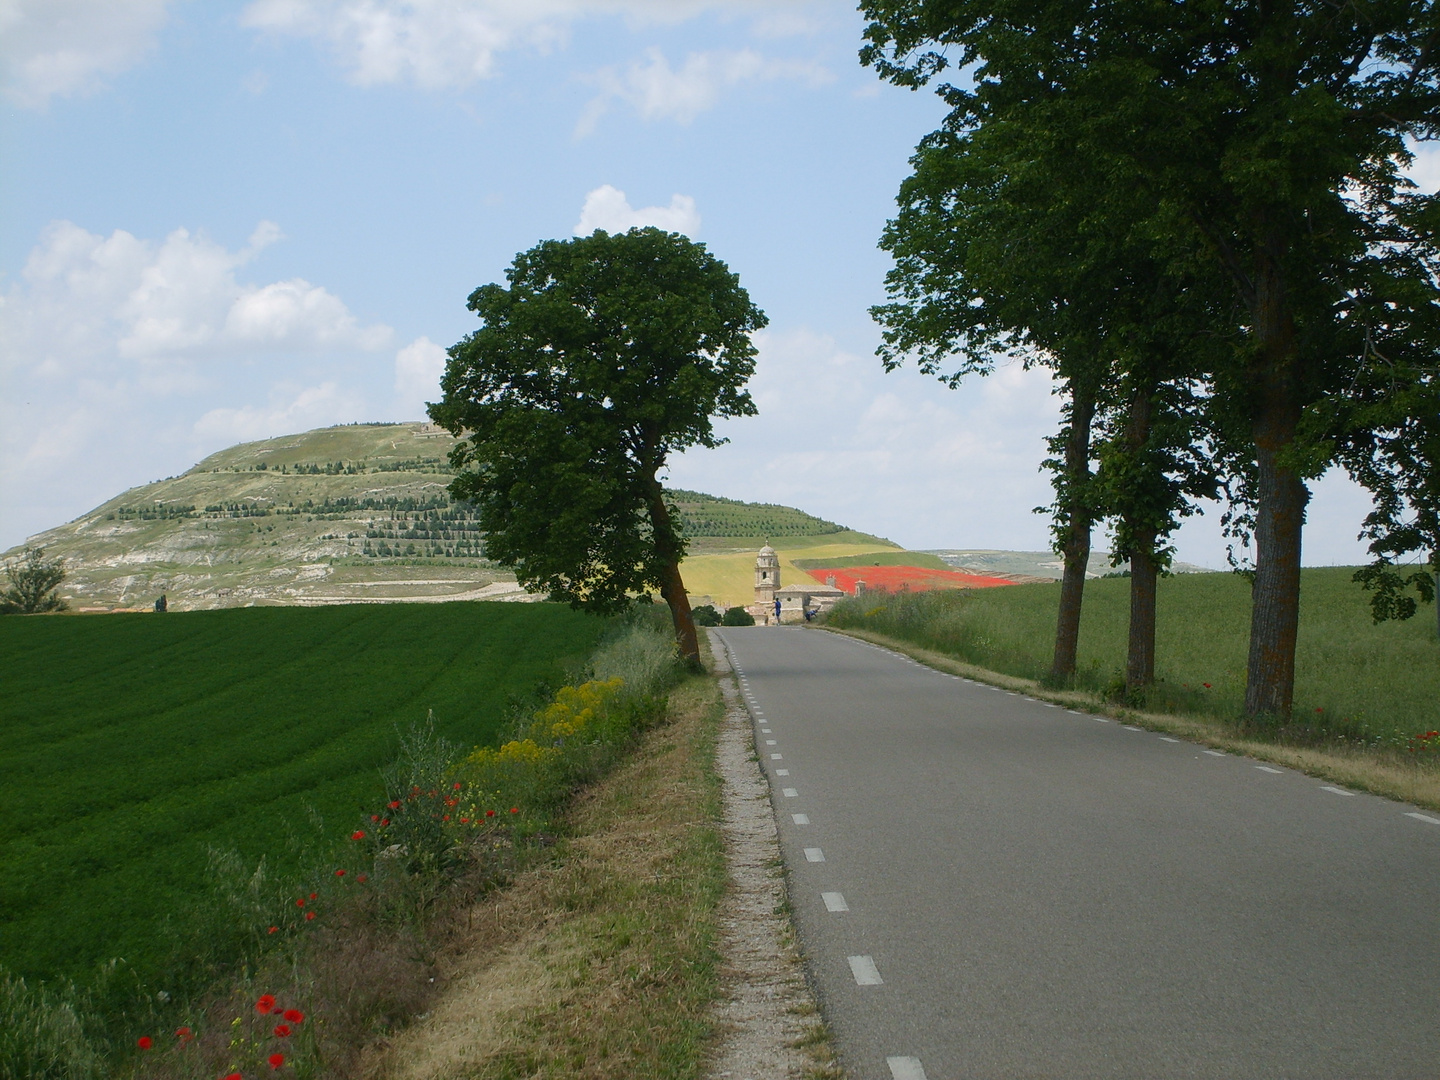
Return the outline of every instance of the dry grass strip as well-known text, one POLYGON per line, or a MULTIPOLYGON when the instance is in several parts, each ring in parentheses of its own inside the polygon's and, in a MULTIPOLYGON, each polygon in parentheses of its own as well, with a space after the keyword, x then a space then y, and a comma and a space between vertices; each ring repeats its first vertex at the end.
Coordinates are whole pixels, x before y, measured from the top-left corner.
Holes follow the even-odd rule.
POLYGON ((470 911, 467 933, 459 935, 440 962, 445 988, 426 1014, 375 1055, 364 1075, 391 1080, 485 1080, 505 1078, 698 1078, 712 1042, 721 964, 716 911, 726 887, 719 783, 712 765, 722 710, 716 685, 711 678, 692 677, 672 693, 669 723, 646 734, 626 762, 600 783, 578 796, 552 862, 526 874, 470 911))
POLYGON ((1175 735, 1213 748, 1274 763, 1351 788, 1425 808, 1440 810, 1440 773, 1396 751, 1294 746, 1248 738, 1237 734, 1223 722, 1210 718, 1179 714, 1145 712, 1107 702, 1090 693, 1047 689, 1036 681, 1001 674, 872 631, 826 628, 829 632, 847 635, 902 653, 933 668, 1093 714, 1106 716, 1155 731, 1175 735))

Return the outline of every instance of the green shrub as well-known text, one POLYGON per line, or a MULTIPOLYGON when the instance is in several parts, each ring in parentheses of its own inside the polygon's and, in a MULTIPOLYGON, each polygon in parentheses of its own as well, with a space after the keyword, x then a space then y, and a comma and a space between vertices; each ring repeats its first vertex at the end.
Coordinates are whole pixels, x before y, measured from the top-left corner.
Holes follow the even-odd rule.
POLYGON ((721 625, 722 615, 713 605, 706 604, 698 606, 692 609, 692 617, 697 626, 711 627, 721 625))
POLYGON ((726 609, 722 619, 722 626, 755 626, 755 620, 752 614, 744 607, 737 606, 726 609))

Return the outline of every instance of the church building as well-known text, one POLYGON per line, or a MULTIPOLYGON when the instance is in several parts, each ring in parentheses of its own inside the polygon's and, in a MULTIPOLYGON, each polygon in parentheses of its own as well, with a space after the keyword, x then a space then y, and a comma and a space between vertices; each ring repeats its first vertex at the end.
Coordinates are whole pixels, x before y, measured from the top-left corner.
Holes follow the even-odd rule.
POLYGON ((779 560, 776 551, 767 542, 757 555, 755 570, 755 598, 749 610, 758 625, 775 625, 785 623, 803 623, 807 621, 806 616, 829 610, 846 593, 832 584, 821 585, 813 582, 785 587, 781 585, 779 560))

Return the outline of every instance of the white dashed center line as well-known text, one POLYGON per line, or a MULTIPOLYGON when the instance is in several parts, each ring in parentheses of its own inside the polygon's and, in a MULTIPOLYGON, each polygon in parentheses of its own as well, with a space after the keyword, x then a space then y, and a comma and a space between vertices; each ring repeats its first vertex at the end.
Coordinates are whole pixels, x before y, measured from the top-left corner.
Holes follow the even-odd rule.
POLYGON ((1084 716, 1085 714, 1081 712, 1074 710, 1067 710, 1065 711, 1071 715, 1080 716, 1084 716))
POLYGON ((1440 825, 1440 818, 1436 818, 1422 813, 1414 812, 1407 812, 1405 816, 1434 825, 1440 825))
POLYGON ((906 1056, 888 1056, 886 1060, 893 1080, 927 1080, 926 1075, 918 1058, 906 1056))
POLYGON ((1131 731, 1142 731, 1143 729, 1138 727, 1126 725, 1122 725, 1126 730, 1131 731))
POLYGON ((866 955, 862 956, 849 956, 847 959, 857 985, 866 986, 883 985, 883 981, 871 956, 866 955))
POLYGON ((849 908, 842 894, 838 892, 822 892, 822 899, 827 910, 833 913, 848 912, 849 908))
POLYGON ((817 847, 808 847, 803 850, 807 861, 816 863, 825 861, 823 850, 817 847))
POLYGON ((1254 767, 1260 771, 1264 771, 1270 774, 1283 775, 1283 770, 1278 769, 1263 765, 1258 765, 1254 767))
POLYGON ((777 744, 777 741, 773 739, 767 739, 764 744, 768 746, 773 746, 777 744))
POLYGON ((789 769, 775 769, 775 776, 789 776, 790 774, 789 769))
POLYGON ((785 797, 798 797, 798 790, 794 788, 786 788, 782 789, 782 795, 785 797))
POLYGON ((792 818, 794 825, 810 825, 810 820, 807 814, 793 814, 792 818))
POLYGON ((771 761, 776 761, 783 760, 783 756, 779 753, 774 753, 770 754, 771 761))
POLYGON ((1326 785, 1321 787, 1321 790, 1335 794, 1350 797, 1354 797, 1356 793, 1338 787, 1326 785))
POLYGON ((1098 717, 1093 718, 1098 722, 1103 723, 1107 723, 1111 722, 1107 719, 1098 717))
POLYGON ((1160 740, 1169 743, 1178 743, 1182 740, 1170 737, 1160 736, 1160 740))

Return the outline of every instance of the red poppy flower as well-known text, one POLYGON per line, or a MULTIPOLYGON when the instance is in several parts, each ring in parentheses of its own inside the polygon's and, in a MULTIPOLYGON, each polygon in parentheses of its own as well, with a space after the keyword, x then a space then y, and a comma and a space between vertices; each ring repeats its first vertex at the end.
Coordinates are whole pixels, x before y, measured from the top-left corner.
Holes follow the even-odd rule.
POLYGON ((1315 710, 1316 713, 1323 713, 1323 707, 1317 707, 1315 710))
POLYGON ((357 874, 357 881, 363 883, 368 880, 368 875, 364 873, 357 874))
POLYGON ((342 877, 346 875, 346 870, 342 868, 335 871, 335 876, 342 877))
POLYGON ((371 817, 372 822, 378 822, 380 819, 378 814, 372 814, 371 817))
POLYGON ((313 892, 309 895, 309 899, 313 901, 318 898, 318 893, 313 892))
POLYGON ((488 817, 494 817, 496 812, 492 809, 493 810, 487 810, 486 815, 488 817))
POLYGON ((283 1066, 285 1059, 283 1054, 277 1053, 269 1056, 268 1061, 271 1068, 277 1070, 283 1066))
POLYGON ((295 1009, 290 1009, 285 1011, 284 1015, 284 1019, 291 1024, 298 1024, 302 1023, 305 1017, 302 1011, 295 1009))
POLYGON ((190 1027, 183 1026, 176 1030, 176 1037, 182 1041, 189 1041, 195 1037, 190 1027))
POLYGON ((288 1037, 291 1033, 291 1029, 289 1025, 283 1023, 276 1026, 273 1030, 273 1034, 277 1037, 288 1037))
POLYGON ((306 901, 303 897, 296 900, 296 906, 302 908, 306 905, 306 901))
POLYGON ((1211 684, 1207 682, 1201 684, 1206 688, 1211 688, 1211 684))
POLYGON ((457 791, 462 789, 462 782, 455 782, 452 789, 457 791))
POLYGON ((278 931, 278 926, 272 926, 268 928, 268 933, 272 934, 278 931))
POLYGON ((221 1079, 224 1080, 243 1080, 242 1074, 238 1072, 234 1072, 221 1079))
POLYGON ((510 811, 513 814, 519 814, 519 807, 512 807, 510 811))
POLYGON ((312 911, 306 913, 305 917, 307 921, 313 920, 316 917, 314 912, 312 911))
POLYGON ((390 824, 390 820, 388 818, 382 820, 380 824, 383 826, 387 826, 390 824))
POLYGON ((362 830, 357 830, 352 834, 351 839, 356 841, 364 839, 366 833, 362 830))
POLYGON ((399 809, 401 805, 400 801, 395 800, 388 803, 388 808, 392 809, 399 809))
POLYGON ((153 1044, 153 1040, 148 1036, 141 1036, 137 1041, 137 1046, 142 1050, 149 1050, 153 1044))
POLYGON ((461 817, 460 819, 461 823, 469 823, 471 818, 467 817, 461 817))
POLYGON ((263 1015, 271 1013, 275 1009, 276 1001, 273 995, 265 994, 260 997, 256 1003, 255 1008, 256 1012, 263 1015))
POLYGON ((448 822, 451 818, 452 817, 449 814, 443 815, 443 820, 448 822))

